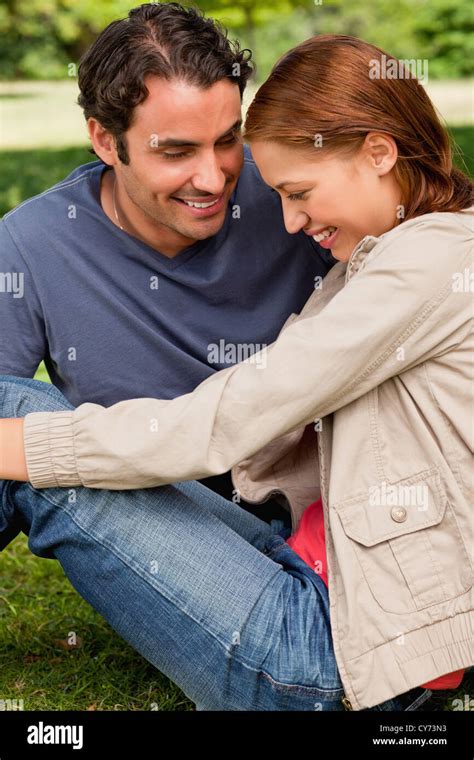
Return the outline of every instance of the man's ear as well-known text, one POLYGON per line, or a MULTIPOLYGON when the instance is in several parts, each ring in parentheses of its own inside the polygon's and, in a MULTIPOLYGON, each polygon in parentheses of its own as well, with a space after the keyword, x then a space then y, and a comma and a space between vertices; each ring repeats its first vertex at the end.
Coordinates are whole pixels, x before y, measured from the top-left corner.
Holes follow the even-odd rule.
POLYGON ((389 135, 383 133, 373 132, 369 132, 365 139, 363 147, 370 164, 380 177, 386 174, 393 168, 397 160, 398 152, 395 140, 389 135))
POLYGON ((109 132, 105 130, 95 118, 90 117, 87 121, 87 126, 93 149, 105 164, 113 166, 119 163, 114 138, 109 132))

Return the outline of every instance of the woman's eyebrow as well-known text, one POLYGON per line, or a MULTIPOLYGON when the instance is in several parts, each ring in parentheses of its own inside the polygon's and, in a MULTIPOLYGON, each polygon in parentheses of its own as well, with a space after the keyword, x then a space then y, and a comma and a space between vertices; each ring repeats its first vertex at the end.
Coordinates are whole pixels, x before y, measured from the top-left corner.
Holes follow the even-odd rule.
POLYGON ((290 180, 282 182, 275 187, 276 190, 282 189, 287 185, 301 184, 304 180, 297 180, 289 181, 290 180))

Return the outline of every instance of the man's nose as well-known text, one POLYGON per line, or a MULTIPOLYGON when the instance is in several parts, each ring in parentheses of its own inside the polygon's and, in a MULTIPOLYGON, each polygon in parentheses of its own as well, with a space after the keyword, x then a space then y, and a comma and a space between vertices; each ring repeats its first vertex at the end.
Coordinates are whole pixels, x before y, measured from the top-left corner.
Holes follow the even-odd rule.
POLYGON ((225 174, 222 169, 218 158, 214 152, 200 159, 197 170, 194 175, 193 180, 193 186, 197 189, 212 195, 220 195, 224 188, 226 181, 225 174))

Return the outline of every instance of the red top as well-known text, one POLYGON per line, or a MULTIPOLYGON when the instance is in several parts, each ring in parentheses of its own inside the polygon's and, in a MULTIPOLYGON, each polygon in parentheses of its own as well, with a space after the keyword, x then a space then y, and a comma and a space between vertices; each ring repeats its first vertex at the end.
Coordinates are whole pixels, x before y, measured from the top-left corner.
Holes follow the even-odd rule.
MULTIPOLYGON (((325 542, 324 521, 322 501, 320 499, 308 506, 305 510, 295 533, 287 539, 287 543, 322 579, 327 587, 328 583, 326 549, 325 542)), ((434 689, 444 689, 457 688, 463 679, 465 668, 444 675, 424 684, 420 687, 434 689)))

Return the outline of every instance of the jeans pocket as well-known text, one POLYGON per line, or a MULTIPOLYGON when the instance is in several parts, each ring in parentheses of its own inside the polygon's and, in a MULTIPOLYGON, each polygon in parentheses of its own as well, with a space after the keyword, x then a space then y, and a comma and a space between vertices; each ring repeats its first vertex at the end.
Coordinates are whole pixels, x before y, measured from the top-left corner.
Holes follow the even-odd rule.
POLYGON ((292 683, 284 683, 277 680, 265 672, 261 672, 259 676, 261 684, 267 696, 268 704, 279 705, 279 707, 268 707, 268 709, 293 710, 298 711, 302 710, 321 711, 345 711, 342 701, 344 695, 344 688, 326 689, 315 686, 309 686, 292 683))

